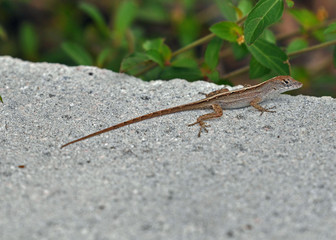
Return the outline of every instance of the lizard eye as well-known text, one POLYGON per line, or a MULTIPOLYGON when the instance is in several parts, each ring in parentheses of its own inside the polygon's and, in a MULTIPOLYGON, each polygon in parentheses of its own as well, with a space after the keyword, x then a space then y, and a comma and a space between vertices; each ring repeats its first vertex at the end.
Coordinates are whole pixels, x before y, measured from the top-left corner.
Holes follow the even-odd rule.
POLYGON ((282 82, 285 87, 289 87, 290 83, 290 80, 288 79, 283 79, 283 81, 282 82))

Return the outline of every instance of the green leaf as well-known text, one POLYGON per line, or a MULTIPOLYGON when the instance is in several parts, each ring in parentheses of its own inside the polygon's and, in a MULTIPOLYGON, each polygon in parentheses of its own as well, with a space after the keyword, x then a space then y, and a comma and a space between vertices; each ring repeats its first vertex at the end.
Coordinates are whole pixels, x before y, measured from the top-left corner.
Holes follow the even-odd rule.
POLYGON ((208 79, 212 81, 210 82, 218 83, 220 79, 219 74, 220 73, 216 70, 212 71, 211 73, 207 74, 208 79))
POLYGON ((230 21, 235 21, 237 20, 236 13, 234 5, 233 5, 231 0, 215 0, 216 4, 218 7, 220 11, 223 15, 224 17, 230 21))
POLYGON ((145 41, 142 46, 146 51, 146 53, 151 60, 157 63, 158 63, 162 68, 165 63, 166 62, 170 62, 171 56, 171 51, 169 47, 165 44, 164 43, 164 39, 162 38, 156 38, 158 39, 149 40, 145 41))
POLYGON ((195 16, 189 16, 187 15, 178 25, 177 23, 178 38, 181 46, 187 45, 192 42, 196 40, 199 36, 199 34, 201 30, 201 25, 198 19, 197 20, 195 16))
POLYGON ((289 75, 289 66, 286 62, 288 59, 287 55, 278 47, 274 44, 273 44, 261 39, 259 39, 252 45, 247 47, 249 51, 256 60, 257 61, 263 66, 272 70, 277 74, 280 75, 289 75))
POLYGON ((294 6, 294 1, 292 0, 286 0, 287 5, 290 9, 291 8, 294 6))
POLYGON ((267 29, 266 28, 262 35, 262 38, 268 42, 273 43, 275 44, 276 42, 276 38, 274 34, 271 30, 267 29))
POLYGON ((336 22, 331 24, 325 29, 324 34, 335 33, 336 33, 336 22))
POLYGON ((306 9, 290 9, 290 11, 289 11, 298 22, 306 29, 316 25, 320 23, 320 22, 317 17, 314 13, 306 9))
POLYGON ((198 66, 198 64, 196 60, 192 58, 180 57, 178 58, 173 61, 172 60, 171 66, 177 67, 192 68, 197 68, 198 66))
POLYGON ((145 2, 141 2, 141 8, 138 8, 137 13, 137 19, 138 19, 145 22, 154 23, 152 22, 159 23, 166 23, 171 20, 170 17, 170 12, 168 11, 167 10, 165 6, 158 1, 157 2, 153 1, 143 1, 145 2))
POLYGON ((143 49, 147 51, 152 49, 156 50, 160 50, 164 42, 164 39, 162 38, 158 38, 151 40, 147 40, 143 43, 142 48, 143 46, 143 49))
POLYGON ((220 50, 223 42, 224 41, 218 38, 213 38, 208 44, 205 53, 205 62, 210 68, 212 70, 216 68, 218 64, 220 50))
POLYGON ((297 39, 296 39, 290 42, 290 43, 287 48, 287 53, 295 52, 296 51, 306 48, 308 45, 307 41, 303 39, 299 38, 297 39))
POLYGON ((121 65, 120 72, 138 71, 140 69, 144 67, 144 66, 149 60, 148 56, 144 53, 141 53, 137 52, 123 59, 121 65))
POLYGON ((177 78, 185 79, 191 81, 202 79, 202 76, 199 68, 198 67, 194 68, 185 68, 173 67, 172 66, 164 68, 164 71, 157 77, 164 80, 167 80, 177 78))
POLYGON ((0 101, 3 103, 2 97, 0 95, 0 101))
POLYGON ((161 52, 165 61, 168 62, 170 62, 172 56, 172 52, 170 48, 165 44, 163 44, 161 50, 161 52))
POLYGON ((249 14, 246 20, 244 25, 245 41, 249 45, 255 42, 262 33, 266 27, 274 23, 279 21, 282 15, 284 7, 283 0, 259 0, 259 1, 249 14))
POLYGON ((70 42, 66 42, 62 44, 62 48, 68 56, 72 58, 77 64, 82 65, 92 65, 93 61, 91 56, 90 55, 83 47, 76 43, 70 42))
POLYGON ((108 48, 105 49, 99 53, 98 57, 97 58, 97 66, 99 67, 103 67, 104 65, 104 64, 111 55, 112 54, 112 50, 108 48))
POLYGON ((135 17, 137 12, 137 8, 134 2, 132 1, 120 1, 120 4, 116 12, 115 18, 114 21, 114 32, 116 39, 117 42, 121 40, 123 37, 126 31, 130 26, 135 17))
POLYGON ((215 24, 210 27, 210 31, 217 35, 219 37, 230 42, 236 42, 237 38, 243 34, 242 28, 238 25, 236 23, 232 22, 223 21, 215 24))
MULTIPOLYGON (((323 33, 323 29, 320 29, 313 31, 312 34, 316 40, 317 39, 319 42, 323 43, 321 42, 325 42, 327 41, 326 38, 325 34, 323 33)), ((328 35, 328 38, 331 37, 331 33, 329 37, 328 35)), ((332 38, 330 39, 334 39, 336 38, 332 38)))
POLYGON ((36 32, 33 24, 26 22, 20 26, 19 34, 20 46, 21 50, 26 58, 31 59, 33 59, 37 57, 38 53, 38 41, 37 34, 36 32))
POLYGON ((250 68, 249 72, 249 76, 251 79, 260 78, 264 76, 269 73, 270 73, 271 70, 270 69, 265 67, 262 65, 257 61, 256 61, 254 57, 252 57, 249 64, 250 68))
POLYGON ((157 50, 151 49, 147 51, 146 54, 150 60, 151 60, 157 63, 162 67, 164 66, 164 61, 163 57, 157 50))
POLYGON ((5 30, 1 24, 0 27, 0 39, 5 40, 7 40, 7 34, 5 30))
POLYGON ((253 4, 252 4, 251 0, 242 0, 238 3, 238 7, 242 12, 244 16, 248 14, 251 10, 253 8, 253 4))
POLYGON ((244 58, 249 52, 248 51, 245 44, 238 45, 240 44, 237 43, 232 43, 231 46, 233 53, 234 56, 236 60, 240 60, 244 58))
POLYGON ((93 5, 85 2, 82 2, 79 4, 79 8, 91 17, 97 26, 98 28, 104 36, 109 36, 109 29, 103 17, 97 8, 93 5))
POLYGON ((333 49, 333 62, 336 69, 336 45, 333 49))
POLYGON ((291 76, 295 79, 301 82, 305 85, 305 83, 310 84, 311 84, 311 82, 309 79, 311 78, 309 71, 307 68, 299 66, 293 66, 291 69, 291 76), (309 81, 310 83, 308 83, 309 81))

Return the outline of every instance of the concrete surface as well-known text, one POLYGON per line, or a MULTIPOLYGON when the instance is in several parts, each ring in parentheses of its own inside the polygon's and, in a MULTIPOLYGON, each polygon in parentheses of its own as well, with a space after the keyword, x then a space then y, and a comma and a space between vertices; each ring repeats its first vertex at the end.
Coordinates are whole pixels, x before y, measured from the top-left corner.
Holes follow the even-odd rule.
POLYGON ((275 105, 277 112, 260 115, 256 110, 249 108, 226 111, 222 118, 211 121, 209 132, 197 138, 198 126, 188 127, 199 115, 209 111, 203 110, 179 113, 134 124, 70 146, 61 150, 60 146, 66 142, 136 116, 201 98, 200 92, 208 92, 219 87, 208 83, 200 82, 189 83, 183 80, 143 82, 133 77, 91 67, 69 67, 57 64, 31 63, 8 57, 0 57, 0 93, 5 104, 0 104, 0 239, 239 239, 273 239, 336 239, 336 101, 330 97, 289 96, 285 95, 261 105, 270 107, 275 105))

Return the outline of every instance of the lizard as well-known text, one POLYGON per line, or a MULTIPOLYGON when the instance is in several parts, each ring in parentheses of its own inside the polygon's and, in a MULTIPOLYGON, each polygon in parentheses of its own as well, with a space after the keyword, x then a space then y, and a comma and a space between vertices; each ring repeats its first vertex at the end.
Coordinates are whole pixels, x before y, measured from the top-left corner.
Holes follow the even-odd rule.
POLYGON ((61 146, 61 149, 69 145, 119 128, 145 120, 161 116, 179 112, 200 109, 213 109, 213 112, 199 116, 195 122, 188 125, 191 126, 198 124, 200 127, 198 134, 199 138, 203 129, 206 133, 208 125, 206 125, 205 121, 210 119, 222 117, 223 113, 223 109, 232 109, 252 106, 263 114, 265 112, 275 112, 269 108, 265 108, 258 104, 266 100, 274 98, 284 92, 300 88, 303 84, 289 76, 277 76, 256 85, 246 87, 236 90, 230 91, 225 88, 211 92, 205 96, 205 98, 197 101, 169 108, 157 111, 134 118, 93 133, 75 140, 69 142, 61 146))

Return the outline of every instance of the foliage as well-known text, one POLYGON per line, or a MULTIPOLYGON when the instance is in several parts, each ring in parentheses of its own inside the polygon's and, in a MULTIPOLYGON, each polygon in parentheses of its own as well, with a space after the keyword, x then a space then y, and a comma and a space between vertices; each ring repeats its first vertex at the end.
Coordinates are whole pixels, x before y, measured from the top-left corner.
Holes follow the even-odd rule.
MULTIPOLYGON (((293 0, 229 0, 225 1, 187 0, 175 2, 167 0, 148 0, 140 1, 132 0, 99 2, 93 0, 89 2, 65 1, 41 1, 40 15, 29 16, 29 10, 25 16, 23 8, 32 9, 29 1, 20 1, 2 0, 0 4, 0 53, 35 61, 61 62, 70 65, 92 65, 138 76, 145 80, 160 79, 183 78, 191 81, 201 79, 217 83, 224 83, 227 79, 249 71, 250 78, 267 78, 277 75, 291 74, 299 80, 307 82, 313 75, 301 65, 300 61, 292 60, 297 56, 313 50, 336 44, 336 22, 328 20, 326 10, 317 13, 304 8, 296 8, 293 0), (276 30, 281 24, 285 10, 301 26, 296 31, 285 35, 276 30), (231 68, 223 67, 223 63, 234 66, 231 68), (17 29, 13 30, 11 24, 15 22, 17 29), (242 63, 249 65, 240 69, 242 63), (219 17, 224 20, 218 22, 219 17)), ((336 67, 336 51, 334 46, 332 58, 336 67)))
POLYGON ((248 45, 253 44, 259 37, 267 27, 279 21, 283 13, 284 5, 282 0, 260 0, 248 15, 244 27, 245 40, 248 45))

